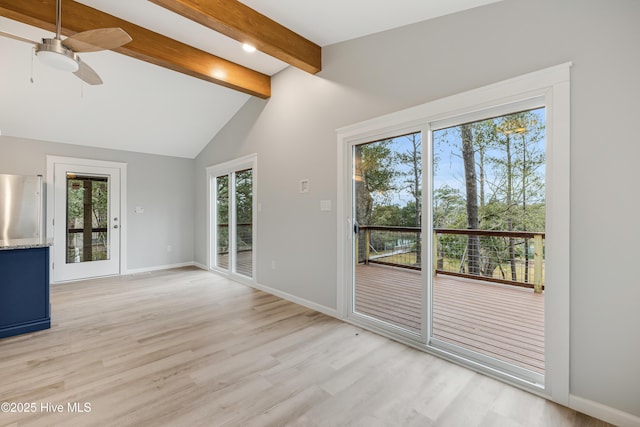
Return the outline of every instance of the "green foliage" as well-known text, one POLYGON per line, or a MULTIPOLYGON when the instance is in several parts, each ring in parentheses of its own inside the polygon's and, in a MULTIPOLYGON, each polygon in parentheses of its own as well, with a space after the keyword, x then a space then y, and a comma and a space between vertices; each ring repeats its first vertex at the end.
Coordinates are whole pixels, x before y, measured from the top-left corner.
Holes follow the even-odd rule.
MULTIPOLYGON (((545 231, 545 127, 543 110, 531 110, 460 125, 434 132, 433 185, 433 228, 463 229, 469 226, 469 218, 474 219, 473 227, 486 230, 517 231, 545 231)), ((362 225, 419 227, 421 223, 422 183, 422 141, 419 133, 354 146, 354 173, 356 220, 362 225)), ((514 271, 514 259, 527 253, 527 241, 510 238, 476 237, 472 239, 465 236, 442 235, 437 248, 444 258, 459 259, 474 257, 474 272, 489 276, 496 271, 504 276, 505 259, 514 271)), ((371 235, 371 243, 377 249, 404 245, 411 239, 415 245, 421 237, 399 237, 398 233, 386 234, 371 235)))
MULTIPOLYGON (((233 178, 235 183, 235 198, 237 233, 237 243, 238 249, 246 248, 251 246, 252 234, 253 210, 253 172, 250 168, 246 170, 238 171, 233 174, 233 178)), ((219 253, 226 253, 229 248, 229 219, 230 211, 229 207, 230 187, 230 175, 221 175, 216 178, 216 201, 217 247, 219 253)))
MULTIPOLYGON (((545 127, 543 110, 531 110, 460 125, 434 132, 433 169, 433 228, 467 229, 469 212, 478 217, 477 228, 486 230, 533 231, 545 231, 545 127), (478 191, 468 191, 466 180, 475 183, 478 191), (463 152, 463 135, 467 149, 463 152), (474 208, 468 210, 470 202, 474 208), (471 201, 467 197, 478 198, 471 201)), ((356 220, 362 225, 419 227, 421 223, 422 183, 422 144, 420 133, 416 133, 356 146, 354 150, 354 169, 356 220)), ((444 260, 459 259, 473 255, 479 259, 479 275, 505 274, 505 260, 513 266, 512 260, 525 254, 527 241, 505 238, 481 237, 470 246, 470 239, 465 236, 444 235, 439 238, 438 249, 444 260)), ((407 240, 396 235, 371 235, 371 243, 377 248, 404 245, 407 240)), ((414 247, 420 238, 416 236, 413 241, 414 247)))
MULTIPOLYGON (((67 226, 71 229, 80 229, 85 227, 85 211, 88 208, 92 223, 86 225, 90 228, 108 228, 109 216, 109 186, 107 180, 94 177, 69 177, 67 181, 67 226), (91 200, 85 200, 85 196, 88 197, 89 191, 91 195, 91 200)), ((108 258, 107 247, 107 232, 101 231, 92 233, 92 246, 91 260, 100 260, 108 258)), ((82 243, 83 233, 70 233, 68 243, 68 262, 76 262, 76 248, 81 252, 85 249, 82 243)), ((85 259, 82 254, 80 259, 85 259)))
POLYGON ((401 207, 396 204, 388 205, 376 205, 373 210, 370 221, 368 225, 387 226, 416 227, 420 225, 416 223, 415 206, 415 202, 408 202, 405 206, 401 207))
MULTIPOLYGON (((467 131, 466 137, 472 140, 475 170, 478 200, 470 201, 463 195, 465 187, 455 189, 445 184, 434 190, 434 220, 436 228, 465 228, 467 223, 465 207, 470 203, 477 206, 478 218, 477 228, 486 230, 531 231, 545 231, 545 198, 544 175, 545 153, 541 143, 545 137, 544 115, 533 111, 525 111, 455 127, 441 133, 435 140, 441 150, 462 151, 461 141, 454 134, 462 136, 463 128, 467 131)), ((514 238, 481 237, 479 243, 480 250, 473 255, 479 257, 481 275, 492 276, 497 268, 504 277, 503 265, 509 264, 509 269, 515 274, 515 259, 524 257, 526 241, 516 244, 514 238)), ((471 238, 445 235, 439 239, 439 253, 443 256, 463 259, 465 249, 468 257, 472 254, 471 238)), ((466 195, 475 193, 466 191, 466 195)))
MULTIPOLYGON (((479 229, 500 230, 544 231, 545 215, 545 191, 544 176, 545 154, 539 143, 545 137, 545 127, 541 115, 530 110, 467 124, 471 127, 478 184, 479 229)), ((434 189, 434 220, 436 228, 465 228, 466 221, 460 221, 460 202, 465 206, 464 184, 456 190, 447 183, 434 189), (452 204, 452 197, 457 201, 452 204)), ((435 139, 436 151, 461 152, 460 132, 463 126, 459 126, 439 131, 435 139)), ((456 167, 449 165, 440 165, 439 169, 450 167, 456 167)))
POLYGON ((253 219, 252 217, 253 197, 252 191, 253 187, 253 173, 251 169, 235 172, 236 187, 235 191, 236 201, 236 206, 237 224, 251 224, 253 219))
POLYGON ((217 240, 216 244, 219 253, 227 253, 229 245, 229 232, 228 228, 229 218, 229 175, 223 175, 216 177, 216 210, 217 240))
POLYGON ((356 219, 360 224, 367 225, 371 224, 374 206, 390 204, 390 194, 396 189, 394 179, 397 173, 395 169, 391 140, 387 139, 371 143, 354 146, 354 157, 355 161, 354 170, 355 195, 356 199, 356 219))
POLYGON ((360 153, 360 172, 364 189, 369 193, 378 196, 384 196, 386 193, 395 189, 393 179, 396 175, 391 146, 391 140, 387 139, 376 142, 362 145, 357 147, 360 153))
POLYGON ((433 223, 433 228, 466 228, 466 204, 465 199, 459 189, 453 188, 447 185, 445 185, 440 188, 434 190, 433 223))

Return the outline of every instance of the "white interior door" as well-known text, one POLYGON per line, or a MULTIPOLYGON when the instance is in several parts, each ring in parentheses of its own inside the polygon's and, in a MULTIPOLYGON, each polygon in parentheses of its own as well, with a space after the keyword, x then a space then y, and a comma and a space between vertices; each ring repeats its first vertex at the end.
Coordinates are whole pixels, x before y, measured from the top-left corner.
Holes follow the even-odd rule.
POLYGON ((53 281, 58 282, 121 274, 120 249, 121 225, 120 196, 121 174, 118 168, 79 165, 75 164, 56 163, 54 167, 54 212, 53 281))

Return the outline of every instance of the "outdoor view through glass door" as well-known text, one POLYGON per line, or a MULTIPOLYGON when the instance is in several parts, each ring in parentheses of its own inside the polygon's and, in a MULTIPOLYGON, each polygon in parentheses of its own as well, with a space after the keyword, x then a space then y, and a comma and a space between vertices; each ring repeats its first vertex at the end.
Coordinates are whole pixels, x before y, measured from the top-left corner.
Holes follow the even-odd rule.
POLYGON ((433 264, 430 343, 521 377, 544 384, 545 361, 544 342, 544 252, 545 230, 545 164, 546 160, 545 109, 539 108, 478 121, 440 128, 434 124, 432 136, 433 146, 432 171, 433 264))
POLYGON ((544 108, 535 108, 472 122, 458 122, 454 119, 432 124, 428 142, 417 132, 352 145, 352 161, 353 279, 351 312, 356 318, 424 344, 538 384, 545 384, 544 276, 546 203, 545 198, 546 133, 544 108), (423 149, 427 143, 429 156, 427 177, 422 175, 423 149), (430 206, 422 208, 423 186, 430 206), (429 223, 423 223, 423 215, 428 215, 429 223))
POLYGON ((214 228, 215 256, 212 263, 216 268, 251 278, 253 273, 253 169, 243 169, 216 176, 212 184, 215 188, 213 200, 215 201, 214 228))
POLYGON ((423 314, 422 251, 421 232, 422 146, 421 133, 417 132, 353 146, 353 178, 352 183, 354 230, 353 249, 354 279, 352 312, 384 323, 409 334, 421 334, 423 314))
POLYGON ((67 173, 67 235, 66 244, 67 250, 66 263, 88 262, 100 260, 108 260, 110 256, 108 235, 109 231, 109 176, 90 176, 67 173))

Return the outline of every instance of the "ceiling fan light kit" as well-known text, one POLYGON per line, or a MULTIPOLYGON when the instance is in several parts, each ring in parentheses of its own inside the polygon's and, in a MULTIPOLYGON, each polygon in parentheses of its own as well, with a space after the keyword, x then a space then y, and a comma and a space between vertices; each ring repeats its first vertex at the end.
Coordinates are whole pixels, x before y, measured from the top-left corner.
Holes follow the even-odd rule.
POLYGON ((75 53, 63 46, 61 40, 53 38, 55 39, 43 39, 43 43, 37 45, 36 50, 36 54, 40 61, 56 69, 69 72, 76 72, 79 68, 79 61, 77 56, 75 53))

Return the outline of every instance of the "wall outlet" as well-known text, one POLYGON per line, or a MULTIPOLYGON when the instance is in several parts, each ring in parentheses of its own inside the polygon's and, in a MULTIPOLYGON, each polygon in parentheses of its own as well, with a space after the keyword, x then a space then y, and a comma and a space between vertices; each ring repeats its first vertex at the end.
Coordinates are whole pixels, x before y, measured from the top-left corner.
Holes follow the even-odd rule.
POLYGON ((276 262, 277 261, 273 260, 271 262, 271 269, 274 270, 276 269, 276 262))
POLYGON ((167 252, 171 252, 172 251, 172 247, 173 246, 169 245, 167 247, 167 252))

